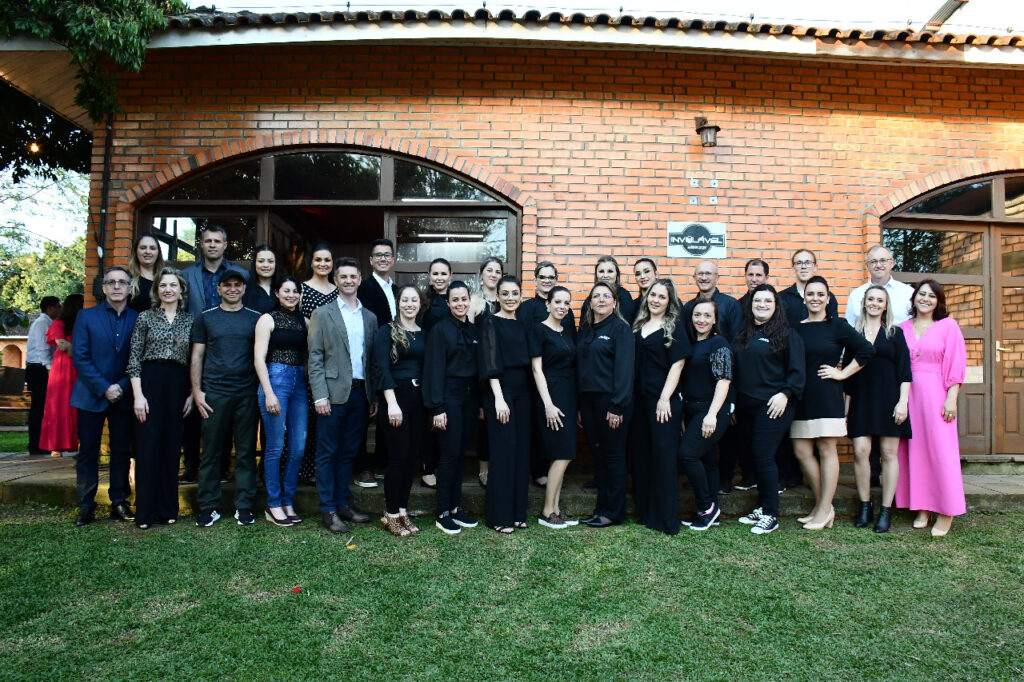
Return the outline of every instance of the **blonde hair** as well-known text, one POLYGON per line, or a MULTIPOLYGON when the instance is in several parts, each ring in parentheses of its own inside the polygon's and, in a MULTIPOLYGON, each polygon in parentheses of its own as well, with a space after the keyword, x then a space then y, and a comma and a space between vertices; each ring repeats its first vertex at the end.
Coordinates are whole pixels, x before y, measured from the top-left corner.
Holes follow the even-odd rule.
POLYGON ((673 281, 668 278, 658 278, 648 288, 640 302, 639 312, 632 328, 634 332, 640 330, 646 322, 652 318, 647 302, 651 290, 657 285, 661 285, 665 288, 668 295, 668 303, 665 313, 662 327, 664 334, 666 347, 670 347, 674 339, 674 331, 681 313, 681 308, 673 281))
POLYGON ((148 238, 152 239, 157 245, 157 257, 153 264, 154 284, 158 281, 155 273, 162 272, 164 265, 163 255, 160 247, 160 243, 155 236, 150 233, 145 233, 137 236, 132 248, 127 270, 131 278, 130 295, 133 298, 139 294, 139 279, 141 275, 141 268, 138 261, 137 250, 139 245, 143 239, 148 238))
MULTIPOLYGON (((408 330, 400 324, 398 315, 390 324, 391 349, 389 356, 392 364, 396 364, 399 358, 400 350, 407 350, 410 345, 408 330)), ((411 288, 416 294, 420 304, 420 310, 418 314, 422 314, 423 310, 424 297, 419 288, 410 284, 401 287, 396 298, 396 304, 406 290, 411 288)))
POLYGON ((868 293, 874 290, 882 292, 886 300, 886 308, 881 320, 881 329, 887 338, 891 338, 895 331, 894 318, 891 308, 891 301, 887 291, 884 287, 877 285, 871 285, 865 290, 861 305, 861 310, 855 327, 857 332, 864 336, 866 321, 868 316, 866 306, 867 297, 868 293))

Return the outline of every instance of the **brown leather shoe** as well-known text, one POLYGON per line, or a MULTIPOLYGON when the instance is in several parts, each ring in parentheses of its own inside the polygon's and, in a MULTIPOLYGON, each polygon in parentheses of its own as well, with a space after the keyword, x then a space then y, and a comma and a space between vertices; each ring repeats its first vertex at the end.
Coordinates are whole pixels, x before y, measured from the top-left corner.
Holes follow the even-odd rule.
POLYGON ((335 512, 330 512, 328 513, 322 513, 320 525, 333 533, 346 533, 350 531, 350 529, 338 516, 335 512))

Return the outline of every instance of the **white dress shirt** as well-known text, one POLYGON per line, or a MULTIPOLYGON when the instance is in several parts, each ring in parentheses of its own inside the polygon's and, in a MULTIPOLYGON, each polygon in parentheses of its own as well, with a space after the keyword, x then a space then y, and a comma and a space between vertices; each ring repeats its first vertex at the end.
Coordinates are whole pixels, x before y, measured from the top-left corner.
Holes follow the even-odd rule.
POLYGON ((48 370, 51 368, 55 350, 54 346, 49 345, 46 340, 46 334, 49 327, 52 323, 52 319, 42 312, 33 322, 29 329, 27 343, 26 364, 43 364, 48 370))
POLYGON ((357 300, 355 309, 350 308, 340 296, 337 301, 346 329, 349 344, 350 360, 352 364, 352 374, 353 380, 365 380, 363 363, 364 347, 364 338, 363 305, 357 300))
MULTIPOLYGON (((911 285, 896 280, 890 276, 889 281, 884 285, 889 297, 889 304, 893 314, 894 324, 898 324, 910 318, 909 311, 913 289, 911 285)), ((860 313, 866 290, 873 284, 869 281, 853 290, 849 297, 845 317, 851 326, 856 326, 860 313)))
POLYGON ((376 281, 383 291, 388 303, 390 310, 392 319, 396 319, 397 315, 396 301, 393 289, 393 282, 389 280, 385 280, 379 276, 375 271, 372 276, 376 281))

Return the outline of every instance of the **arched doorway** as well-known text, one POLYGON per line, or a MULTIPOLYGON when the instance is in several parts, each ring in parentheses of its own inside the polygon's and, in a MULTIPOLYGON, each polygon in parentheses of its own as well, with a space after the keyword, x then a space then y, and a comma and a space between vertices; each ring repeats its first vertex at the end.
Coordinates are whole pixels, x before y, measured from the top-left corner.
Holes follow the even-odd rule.
POLYGON ((17 344, 10 344, 3 347, 2 352, 2 366, 6 367, 19 368, 24 367, 22 350, 17 344))
POLYGON ((968 355, 968 374, 960 395, 959 422, 961 451, 965 454, 1024 454, 1024 170, 996 175, 982 176, 939 188, 906 203, 882 217, 882 242, 893 251, 897 279, 911 283, 933 277, 945 287, 949 314, 959 322, 966 340, 968 355))
POLYGON ((430 261, 441 256, 452 262, 454 276, 469 278, 484 258, 494 255, 504 259, 510 272, 519 272, 521 251, 521 214, 518 207, 473 181, 419 159, 356 147, 319 146, 283 148, 234 160, 188 178, 156 194, 139 208, 135 233, 152 232, 162 244, 165 259, 183 265, 193 261, 197 252, 196 235, 207 223, 225 226, 229 236, 228 259, 250 261, 256 245, 270 242, 284 262, 282 271, 305 275, 311 248, 318 242, 331 243, 336 256, 348 255, 368 264, 370 241, 384 236, 396 242, 396 279, 426 284, 426 271, 430 261))

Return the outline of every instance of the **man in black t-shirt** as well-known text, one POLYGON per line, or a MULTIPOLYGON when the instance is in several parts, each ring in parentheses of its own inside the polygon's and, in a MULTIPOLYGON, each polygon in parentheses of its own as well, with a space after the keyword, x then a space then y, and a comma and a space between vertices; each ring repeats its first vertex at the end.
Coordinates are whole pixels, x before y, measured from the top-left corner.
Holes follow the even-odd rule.
POLYGON ((243 306, 242 301, 245 289, 245 279, 241 270, 227 269, 220 274, 218 281, 221 304, 199 315, 193 325, 191 375, 194 404, 203 418, 202 433, 203 450, 200 464, 198 498, 200 512, 196 522, 197 526, 210 526, 220 518, 217 508, 221 499, 220 464, 227 433, 233 433, 236 458, 235 518, 239 525, 249 525, 256 521, 252 509, 256 492, 257 476, 255 445, 258 420, 257 397, 257 379, 254 369, 254 346, 255 326, 261 314, 243 306))

